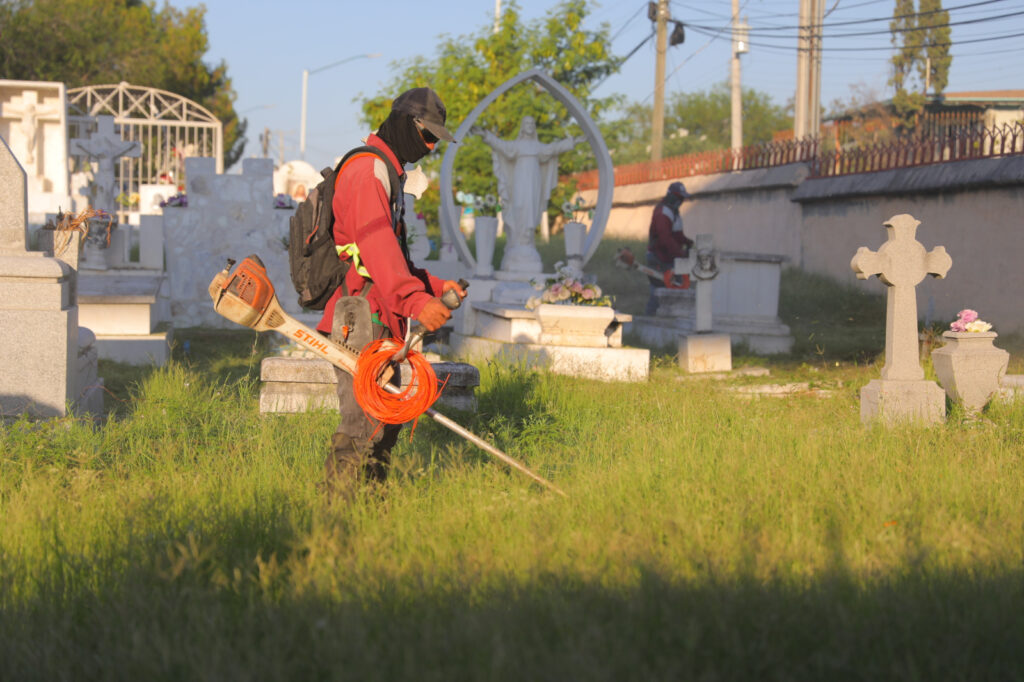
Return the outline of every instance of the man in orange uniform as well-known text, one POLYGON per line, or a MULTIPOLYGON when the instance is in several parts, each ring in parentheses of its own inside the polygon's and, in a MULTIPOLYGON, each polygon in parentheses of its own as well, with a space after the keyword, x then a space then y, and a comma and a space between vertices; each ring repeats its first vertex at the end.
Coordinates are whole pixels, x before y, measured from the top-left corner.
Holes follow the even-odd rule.
MULTIPOLYGON (((439 297, 452 288, 463 298, 466 293, 453 281, 444 281, 413 264, 409 257, 404 220, 404 203, 400 189, 393 204, 389 170, 384 163, 389 163, 403 186, 406 178, 403 166, 415 163, 432 151, 439 139, 455 141, 445 126, 446 110, 439 96, 431 88, 421 87, 405 91, 393 101, 390 114, 375 133, 368 136, 366 144, 382 151, 387 161, 373 154, 356 155, 344 164, 337 177, 333 202, 334 236, 340 258, 350 260, 344 287, 351 296, 365 294, 373 316, 374 338, 392 337, 403 340, 406 332, 406 318, 414 318, 429 331, 435 331, 450 319, 451 312, 439 297)), ((325 467, 328 488, 348 496, 360 480, 384 482, 390 463, 390 452, 402 426, 380 424, 366 415, 355 400, 352 375, 337 369, 340 422, 333 436, 325 467)), ((340 287, 328 302, 317 330, 327 335, 331 333, 336 300, 344 293, 340 287)))

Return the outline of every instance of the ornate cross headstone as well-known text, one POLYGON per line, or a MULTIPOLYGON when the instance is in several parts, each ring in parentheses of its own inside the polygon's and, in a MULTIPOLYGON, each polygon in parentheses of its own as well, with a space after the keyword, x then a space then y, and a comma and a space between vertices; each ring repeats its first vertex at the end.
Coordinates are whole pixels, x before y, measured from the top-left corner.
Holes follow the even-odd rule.
POLYGON ((892 217, 885 225, 889 238, 875 253, 866 247, 860 247, 851 261, 851 267, 859 279, 867 279, 876 274, 887 287, 887 311, 885 357, 886 361, 882 371, 882 378, 892 380, 920 380, 925 377, 919 362, 918 316, 915 288, 927 275, 942 279, 953 263, 943 246, 937 246, 930 253, 914 236, 920 222, 907 213, 892 217))
POLYGON ((945 415, 944 394, 934 382, 926 381, 919 360, 918 318, 915 287, 928 275, 943 279, 953 262, 943 246, 938 246, 929 252, 914 236, 920 222, 907 213, 891 217, 885 224, 889 239, 875 252, 861 246, 851 261, 851 267, 859 279, 867 279, 876 274, 887 287, 887 305, 885 363, 881 373, 881 381, 872 381, 861 391, 862 418, 865 422, 879 414, 890 421, 899 418, 915 418, 939 422, 945 415))
POLYGON ((114 130, 114 118, 110 116, 97 116, 97 130, 87 137, 71 139, 71 150, 73 154, 85 156, 97 163, 91 186, 91 207, 112 213, 116 213, 114 185, 115 183, 114 162, 121 157, 140 157, 141 147, 138 141, 125 141, 114 130))

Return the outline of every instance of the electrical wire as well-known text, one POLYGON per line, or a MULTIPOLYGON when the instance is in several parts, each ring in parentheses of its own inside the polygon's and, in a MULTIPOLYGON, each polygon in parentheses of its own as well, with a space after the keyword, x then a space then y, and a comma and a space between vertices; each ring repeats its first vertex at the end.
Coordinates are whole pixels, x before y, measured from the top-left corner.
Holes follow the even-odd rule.
MULTIPOLYGON (((996 36, 987 36, 983 38, 951 41, 942 43, 935 43, 928 47, 941 47, 952 46, 1012 38, 1024 36, 1024 33, 1014 33, 996 36)), ((874 47, 870 46, 848 47, 832 47, 822 46, 818 49, 824 52, 853 52, 876 51, 891 51, 895 48, 890 45, 874 47)), ((749 41, 749 46, 780 50, 786 52, 799 52, 801 48, 749 41)), ((708 31, 693 28, 694 32, 704 35, 710 35, 714 38, 718 35, 708 31)))

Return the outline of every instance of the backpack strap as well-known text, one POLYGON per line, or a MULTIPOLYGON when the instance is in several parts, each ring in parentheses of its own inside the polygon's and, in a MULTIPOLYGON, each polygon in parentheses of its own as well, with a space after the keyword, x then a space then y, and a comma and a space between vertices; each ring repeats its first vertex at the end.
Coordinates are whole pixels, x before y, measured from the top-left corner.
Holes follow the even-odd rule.
POLYGON ((399 224, 404 222, 404 203, 400 199, 404 183, 397 170, 382 150, 376 147, 365 145, 350 150, 343 158, 337 167, 336 171, 339 176, 343 167, 350 159, 360 156, 371 154, 382 160, 388 173, 389 183, 389 195, 392 213, 392 226, 397 235, 399 231, 399 224))
MULTIPOLYGON (((404 201, 400 201, 404 184, 404 176, 400 178, 396 169, 383 151, 375 146, 365 145, 348 151, 335 168, 335 183, 338 182, 344 166, 350 161, 360 156, 372 155, 382 160, 388 173, 389 185, 389 197, 392 216, 392 226, 404 256, 408 261, 409 256, 404 223, 404 201)), ((366 296, 373 285, 373 279, 366 279, 367 284, 362 287, 359 296, 366 296)), ((334 186, 331 190, 331 199, 333 203, 334 186)))

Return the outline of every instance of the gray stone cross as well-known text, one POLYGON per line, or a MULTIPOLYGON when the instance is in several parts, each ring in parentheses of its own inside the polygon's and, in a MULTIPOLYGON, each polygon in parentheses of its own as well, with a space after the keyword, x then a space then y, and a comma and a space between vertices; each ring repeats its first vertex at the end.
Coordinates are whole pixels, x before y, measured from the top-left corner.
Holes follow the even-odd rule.
POLYGON ((115 181, 114 162, 123 156, 138 157, 142 154, 140 143, 136 141, 125 141, 114 130, 114 117, 106 115, 97 116, 97 131, 84 138, 76 138, 71 141, 73 153, 77 152, 97 162, 97 168, 93 175, 91 201, 91 207, 112 213, 116 212, 114 185, 115 181))
POLYGON ((920 222, 907 213, 891 217, 885 224, 889 238, 875 253, 866 247, 860 247, 851 261, 851 267, 859 279, 867 279, 876 274, 887 287, 887 307, 885 361, 881 374, 882 380, 913 381, 921 380, 925 377, 919 361, 917 302, 915 288, 927 274, 942 279, 951 267, 952 260, 943 246, 937 246, 929 253, 915 237, 916 229, 920 222))

